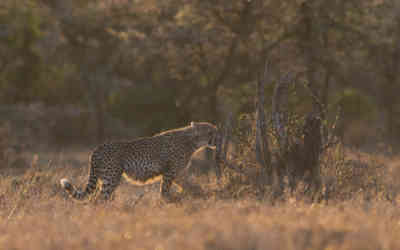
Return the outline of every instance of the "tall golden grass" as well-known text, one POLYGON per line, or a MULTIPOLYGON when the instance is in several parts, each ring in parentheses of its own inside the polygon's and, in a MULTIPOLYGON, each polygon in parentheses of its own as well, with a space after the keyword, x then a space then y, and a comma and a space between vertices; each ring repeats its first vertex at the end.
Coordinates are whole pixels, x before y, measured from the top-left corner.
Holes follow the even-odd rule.
MULTIPOLYGON (((268 199, 255 198, 250 192, 244 192, 240 195, 220 195, 214 178, 207 178, 208 183, 198 182, 209 195, 196 197, 189 196, 178 203, 168 204, 162 202, 159 197, 157 184, 145 187, 135 187, 128 184, 122 184, 116 193, 114 200, 106 203, 96 202, 75 202, 68 198, 58 183, 62 177, 69 177, 76 185, 84 185, 87 177, 86 152, 73 153, 42 153, 29 156, 30 162, 23 173, 18 175, 3 168, 0 178, 0 249, 69 249, 159 249, 238 249, 242 250, 261 249, 400 249, 400 211, 396 204, 400 165, 400 160, 379 155, 362 154, 355 152, 347 152, 346 157, 351 160, 342 166, 343 173, 332 176, 333 180, 325 181, 330 185, 334 185, 332 199, 318 203, 312 203, 299 192, 293 195, 288 194, 273 203, 268 199), (392 199, 387 199, 385 189, 390 189, 392 199), (375 185, 388 185, 378 189, 375 185)), ((327 171, 325 178, 335 174, 327 171)), ((234 178, 225 181, 226 187, 234 178)))

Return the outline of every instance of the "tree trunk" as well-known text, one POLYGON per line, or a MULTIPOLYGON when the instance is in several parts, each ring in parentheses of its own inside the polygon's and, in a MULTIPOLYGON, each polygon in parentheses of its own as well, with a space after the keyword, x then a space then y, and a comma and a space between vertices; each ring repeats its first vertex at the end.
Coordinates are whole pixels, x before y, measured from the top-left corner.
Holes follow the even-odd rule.
POLYGON ((262 169, 262 180, 268 184, 272 184, 272 179, 274 172, 271 165, 271 155, 268 143, 266 123, 264 107, 265 103, 265 97, 264 90, 268 75, 268 66, 266 62, 262 79, 258 79, 256 91, 257 91, 256 100, 256 146, 255 144, 256 156, 257 162, 261 165, 262 169))
POLYGON ((321 55, 318 55, 318 48, 322 47, 318 43, 319 39, 319 35, 317 30, 318 20, 314 17, 315 13, 313 6, 314 1, 311 0, 303 3, 300 11, 302 15, 303 19, 301 25, 302 31, 299 37, 299 45, 304 57, 305 63, 307 67, 307 72, 308 86, 312 94, 315 98, 313 98, 313 111, 316 113, 321 113, 322 111, 320 106, 317 102, 317 98, 320 98, 317 90, 318 82, 316 75, 318 70, 316 58, 317 58, 321 55))

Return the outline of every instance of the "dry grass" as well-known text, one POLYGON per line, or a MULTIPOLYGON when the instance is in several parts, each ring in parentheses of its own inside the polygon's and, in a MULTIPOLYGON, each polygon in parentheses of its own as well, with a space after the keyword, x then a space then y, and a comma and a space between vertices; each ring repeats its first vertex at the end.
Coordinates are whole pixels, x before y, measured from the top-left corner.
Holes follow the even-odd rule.
MULTIPOLYGON (((357 183, 348 188, 353 195, 345 200, 338 190, 339 198, 318 204, 311 203, 299 195, 285 198, 272 205, 268 199, 254 199, 241 195, 238 199, 230 198, 222 199, 217 195, 211 195, 207 198, 188 198, 177 204, 166 204, 159 201, 158 185, 139 188, 124 184, 118 189, 114 201, 107 203, 74 202, 66 196, 58 184, 59 178, 68 177, 77 185, 85 183, 87 170, 87 152, 71 152, 71 153, 44 154, 29 157, 30 164, 24 173, 17 175, 13 172, 1 171, 0 182, 0 249, 108 249, 242 249, 400 249, 400 211, 393 202, 386 201, 379 192, 371 195, 366 200, 364 191, 355 192, 357 183), (144 192, 143 198, 137 198, 144 192)), ((399 179, 400 161, 379 156, 348 154, 355 160, 359 157, 368 162, 376 161, 372 167, 384 164, 388 170, 384 180, 399 179)), ((345 179, 341 181, 337 175, 332 185, 345 185, 345 179)), ((208 189, 216 188, 211 177, 210 184, 204 183, 208 189)), ((370 169, 369 174, 377 174, 370 169)), ((396 186, 389 187, 397 190, 396 186)))

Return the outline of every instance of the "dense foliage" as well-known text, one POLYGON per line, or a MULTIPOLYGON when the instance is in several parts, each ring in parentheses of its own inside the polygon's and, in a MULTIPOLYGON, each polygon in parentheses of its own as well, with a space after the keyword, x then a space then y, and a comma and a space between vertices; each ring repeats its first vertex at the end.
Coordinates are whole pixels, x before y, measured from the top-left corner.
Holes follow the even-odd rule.
POLYGON ((119 0, 88 0, 84 1, 38 0, 3 0, 0 4, 0 93, 2 105, 40 103, 50 107, 72 105, 80 109, 89 110, 97 127, 97 137, 101 139, 107 136, 107 118, 124 120, 131 127, 146 129, 148 133, 185 124, 191 120, 206 120, 219 123, 224 121, 229 113, 245 113, 252 109, 256 81, 266 59, 271 62, 270 84, 266 86, 267 103, 272 92, 274 82, 282 73, 291 72, 296 76, 295 95, 291 95, 290 105, 301 113, 311 110, 311 98, 303 85, 308 86, 329 111, 342 104, 344 116, 342 133, 350 142, 364 144, 390 138, 392 145, 400 135, 400 121, 396 114, 400 111, 399 100, 395 95, 400 89, 397 76, 400 60, 400 25, 399 4, 394 0, 334 0, 330 1, 314 0, 270 0, 204 1, 166 0, 162 1, 142 0, 129 1, 119 0), (365 132, 377 135, 366 139, 365 132))

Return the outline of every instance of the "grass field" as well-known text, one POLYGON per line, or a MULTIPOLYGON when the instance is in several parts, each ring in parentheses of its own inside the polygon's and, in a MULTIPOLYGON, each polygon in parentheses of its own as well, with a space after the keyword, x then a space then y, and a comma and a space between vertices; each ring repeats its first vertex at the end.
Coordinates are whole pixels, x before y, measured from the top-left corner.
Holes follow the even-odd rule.
MULTIPOLYGON (((167 204, 160 201, 157 184, 144 187, 135 187, 125 183, 120 186, 113 201, 108 203, 75 202, 68 198, 58 184, 61 178, 67 177, 78 186, 85 184, 87 176, 87 150, 82 152, 44 153, 33 156, 26 156, 30 167, 19 172, 14 169, 2 169, 0 180, 0 249, 97 249, 158 249, 239 249, 243 250, 270 249, 400 249, 400 211, 396 203, 385 200, 381 194, 366 195, 366 191, 360 190, 347 199, 335 199, 318 203, 312 203, 300 195, 286 196, 272 204, 269 199, 257 199, 252 196, 241 195, 237 198, 222 198, 217 195, 212 195, 218 188, 212 174, 210 179, 195 177, 205 183, 201 186, 212 194, 206 197, 189 197, 176 204, 167 204)), ((373 161, 385 163, 385 168, 391 168, 384 180, 394 178, 400 165, 398 160, 381 156, 374 156, 373 161)))

